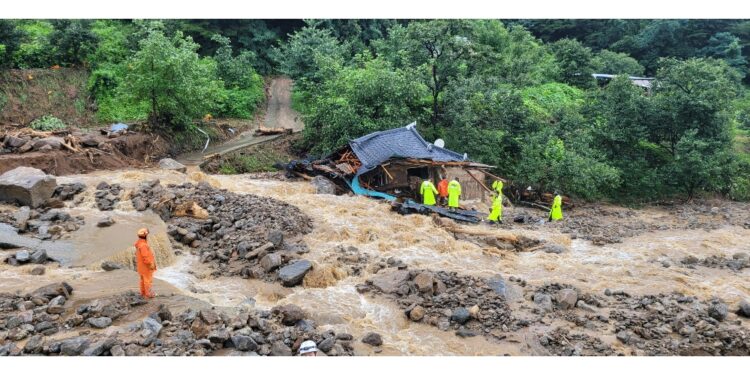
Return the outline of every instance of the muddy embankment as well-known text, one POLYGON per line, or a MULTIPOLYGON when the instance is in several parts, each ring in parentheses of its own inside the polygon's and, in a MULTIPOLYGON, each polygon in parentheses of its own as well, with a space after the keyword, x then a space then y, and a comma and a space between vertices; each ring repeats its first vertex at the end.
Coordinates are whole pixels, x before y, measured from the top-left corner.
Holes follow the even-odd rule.
MULTIPOLYGON (((725 202, 636 210, 607 206, 568 209, 563 223, 539 223, 544 213, 517 207, 505 209, 506 224, 499 228, 480 225, 466 226, 418 215, 402 216, 389 210, 389 205, 361 197, 317 194, 308 182, 260 179, 157 170, 123 170, 57 178, 59 183, 81 183, 87 186, 58 209, 71 215, 66 222, 39 210, 23 238, 39 236, 39 227, 62 227, 42 243, 76 245, 50 253, 59 263, 0 265, 4 306, 0 316, 0 345, 8 354, 160 354, 175 355, 290 354, 302 339, 311 338, 330 355, 749 355, 748 312, 750 264, 745 238, 750 234, 747 205, 725 202), (143 224, 152 228, 150 241, 157 254, 156 300, 145 302, 132 295, 138 288, 137 274, 129 269, 135 229, 143 224), (37 287, 66 281, 73 294, 38 298, 37 287), (114 224, 97 227, 108 216, 114 224), (524 216, 529 219, 514 223, 513 218, 524 216)), ((14 225, 17 207, 3 206, 1 220, 14 225)), ((15 257, 19 249, 0 250, 4 257, 15 257)))

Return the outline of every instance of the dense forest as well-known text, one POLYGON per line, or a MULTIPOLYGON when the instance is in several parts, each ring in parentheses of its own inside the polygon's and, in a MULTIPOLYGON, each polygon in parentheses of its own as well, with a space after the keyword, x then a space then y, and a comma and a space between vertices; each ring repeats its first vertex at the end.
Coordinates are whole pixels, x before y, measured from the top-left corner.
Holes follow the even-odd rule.
POLYGON ((356 137, 416 121, 426 139, 444 138, 446 147, 468 153, 471 158, 497 167, 497 172, 517 183, 588 199, 649 200, 713 193, 740 200, 750 200, 750 98, 747 94, 750 20, 195 20, 0 20, 0 65, 5 69, 72 67, 90 72, 87 88, 100 122, 143 121, 178 133, 208 113, 215 117, 251 118, 264 97, 264 76, 283 74, 295 79, 294 106, 305 117, 304 148, 320 156, 356 137), (634 85, 628 76, 653 77, 651 88, 634 85), (616 74, 612 79, 596 80, 592 73, 616 74))

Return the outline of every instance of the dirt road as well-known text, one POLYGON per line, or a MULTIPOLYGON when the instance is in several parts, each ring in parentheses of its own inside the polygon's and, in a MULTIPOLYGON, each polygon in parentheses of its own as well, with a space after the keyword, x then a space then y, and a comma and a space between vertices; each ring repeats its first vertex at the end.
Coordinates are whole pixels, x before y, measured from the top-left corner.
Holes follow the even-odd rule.
MULTIPOLYGON (((304 127, 300 114, 293 110, 291 106, 291 91, 293 83, 291 79, 287 77, 278 77, 273 79, 270 85, 269 94, 265 116, 263 122, 263 126, 269 128, 291 128, 295 132, 301 131, 304 127)), ((254 128, 240 134, 240 135, 227 142, 219 144, 212 144, 203 152, 193 152, 179 156, 177 160, 186 165, 197 165, 201 163, 205 155, 218 154, 222 155, 252 145, 265 142, 279 137, 279 135, 255 136, 254 133, 256 129, 254 128)))
POLYGON ((295 131, 301 131, 304 126, 300 114, 291 108, 291 94, 293 82, 289 77, 277 77, 272 80, 270 87, 266 114, 264 122, 264 126, 268 128, 290 128, 295 131))

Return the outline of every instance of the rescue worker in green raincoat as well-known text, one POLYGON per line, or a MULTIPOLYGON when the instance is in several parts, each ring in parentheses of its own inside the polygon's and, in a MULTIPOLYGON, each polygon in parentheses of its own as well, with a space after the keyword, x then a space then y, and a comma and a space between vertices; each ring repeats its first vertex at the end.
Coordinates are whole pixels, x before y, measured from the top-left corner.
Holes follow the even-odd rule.
POLYGON ((454 177, 448 184, 448 205, 450 210, 454 210, 459 207, 459 200, 461 193, 461 186, 459 182, 459 179, 454 177))
POLYGON ((562 197, 555 192, 556 195, 553 202, 549 215, 549 221, 558 221, 563 219, 562 208, 562 197))
POLYGON ((423 181, 420 188, 420 193, 423 198, 423 205, 434 206, 436 203, 435 196, 438 192, 436 188, 432 182, 428 180, 423 181))
MULTIPOLYGON (((503 195, 498 193, 494 198, 492 204, 491 212, 489 216, 488 215, 488 220, 492 223, 498 224, 502 223, 502 213, 503 205, 502 207, 503 195)), ((494 189, 494 183, 493 186, 494 189)))

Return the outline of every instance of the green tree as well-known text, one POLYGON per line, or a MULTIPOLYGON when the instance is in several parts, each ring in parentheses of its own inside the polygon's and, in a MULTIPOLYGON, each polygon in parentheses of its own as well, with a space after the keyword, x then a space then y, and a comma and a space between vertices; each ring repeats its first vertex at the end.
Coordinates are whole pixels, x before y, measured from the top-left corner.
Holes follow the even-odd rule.
POLYGON ((595 148, 599 149, 612 166, 616 167, 621 172, 622 182, 618 194, 620 198, 643 197, 655 197, 664 192, 660 187, 661 179, 656 168, 664 163, 663 151, 647 140, 653 117, 653 104, 651 98, 645 95, 642 89, 632 84, 628 77, 621 75, 613 79, 601 90, 595 93, 583 111, 592 125, 595 148))
POLYGON ((473 31, 473 51, 471 63, 474 68, 473 74, 486 75, 499 77, 504 81, 520 87, 539 84, 553 80, 557 73, 554 57, 545 46, 530 33, 520 26, 513 26, 509 30, 498 20, 476 20, 471 23, 473 31))
POLYGON ((52 57, 56 54, 50 43, 50 36, 54 31, 54 27, 50 22, 39 20, 22 20, 17 22, 16 26, 20 32, 24 35, 18 48, 13 55, 13 65, 21 69, 48 67, 54 64, 52 57))
POLYGON ((149 104, 149 122, 155 126, 175 126, 181 129, 193 119, 200 117, 215 106, 221 92, 222 82, 216 78, 216 65, 213 60, 199 57, 197 53, 198 45, 189 37, 185 37, 179 32, 172 38, 168 38, 159 29, 149 29, 147 37, 140 42, 140 48, 128 62, 128 71, 123 84, 124 90, 130 94, 135 102, 144 102, 149 104))
POLYGON ((322 84, 311 99, 308 113, 305 118, 304 138, 314 153, 321 154, 327 153, 345 144, 351 139, 377 131, 400 127, 418 117, 422 105, 421 100, 426 94, 426 86, 412 81, 403 71, 394 69, 386 62, 380 59, 370 60, 361 56, 355 66, 343 68, 335 77, 322 84))
POLYGON ((698 130, 696 136, 702 139, 729 142, 729 119, 731 100, 736 97, 739 87, 739 78, 736 72, 727 66, 723 61, 710 59, 692 59, 684 61, 673 59, 663 59, 657 75, 657 84, 653 91, 658 117, 649 129, 651 141, 659 145, 671 154, 675 156, 677 143, 686 132, 693 129, 698 130))
POLYGON ((218 77, 223 81, 226 92, 226 99, 218 107, 218 115, 237 118, 251 118, 258 106, 264 100, 264 86, 262 77, 255 71, 252 64, 255 56, 251 51, 243 51, 234 57, 229 38, 217 34, 213 37, 214 41, 220 45, 214 56, 217 66, 218 77))
POLYGON ((409 23, 405 37, 408 42, 406 46, 411 66, 415 68, 417 76, 427 85, 431 93, 431 121, 434 132, 442 117, 441 96, 446 89, 450 81, 466 71, 468 58, 471 44, 469 22, 461 20, 432 20, 428 21, 414 21, 409 23))
POLYGON ((329 29, 319 29, 311 27, 304 27, 290 36, 289 40, 280 47, 274 50, 275 59, 277 63, 277 69, 282 73, 296 80, 303 89, 311 88, 329 78, 345 63, 345 49, 331 33, 329 29))
POLYGON ((624 53, 618 52, 614 52, 607 50, 602 50, 594 58, 594 63, 597 67, 598 73, 611 74, 624 74, 634 76, 642 76, 646 69, 635 59, 624 53))
POLYGON ((4 20, 0 19, 0 67, 8 67, 12 65, 14 53, 19 49, 23 39, 24 33, 20 29, 16 27, 16 21, 12 20, 4 20))
POLYGON ((730 66, 736 69, 743 79, 746 73, 747 62, 742 53, 742 48, 740 44, 740 39, 728 32, 721 32, 712 36, 709 40, 707 46, 700 51, 700 56, 710 57, 718 59, 723 59, 730 66))
POLYGON ((688 199, 692 199, 698 191, 711 191, 728 193, 731 189, 736 177, 737 165, 737 160, 729 147, 721 142, 701 139, 696 129, 691 129, 682 136, 675 147, 674 159, 668 164, 664 165, 665 175, 669 177, 664 182, 687 195, 688 199))
POLYGON ((592 147, 591 132, 579 125, 583 122, 577 113, 569 113, 569 116, 562 117, 562 121, 555 127, 546 127, 525 137, 522 143, 519 159, 511 177, 520 184, 534 186, 543 191, 556 191, 586 199, 594 199, 606 196, 621 183, 619 171, 607 163, 606 159, 592 147))
POLYGON ((508 84, 504 84, 496 78, 471 77, 458 80, 451 84, 445 95, 445 123, 450 125, 445 127, 439 136, 445 139, 447 147, 465 152, 474 160, 496 166, 500 173, 508 174, 512 172, 516 158, 520 151, 522 139, 527 134, 535 130, 535 123, 529 121, 529 111, 524 105, 520 92, 508 84))
POLYGON ((57 63, 61 65, 72 65, 77 66, 86 65, 86 58, 95 50, 97 42, 96 36, 91 30, 91 20, 54 20, 53 25, 55 29, 51 34, 49 38, 52 46, 55 51, 55 58, 57 63))
POLYGON ((596 68, 591 49, 574 39, 562 39, 551 44, 551 48, 554 53, 559 69, 559 79, 564 83, 581 88, 585 89, 594 87, 595 81, 592 76, 596 68))

